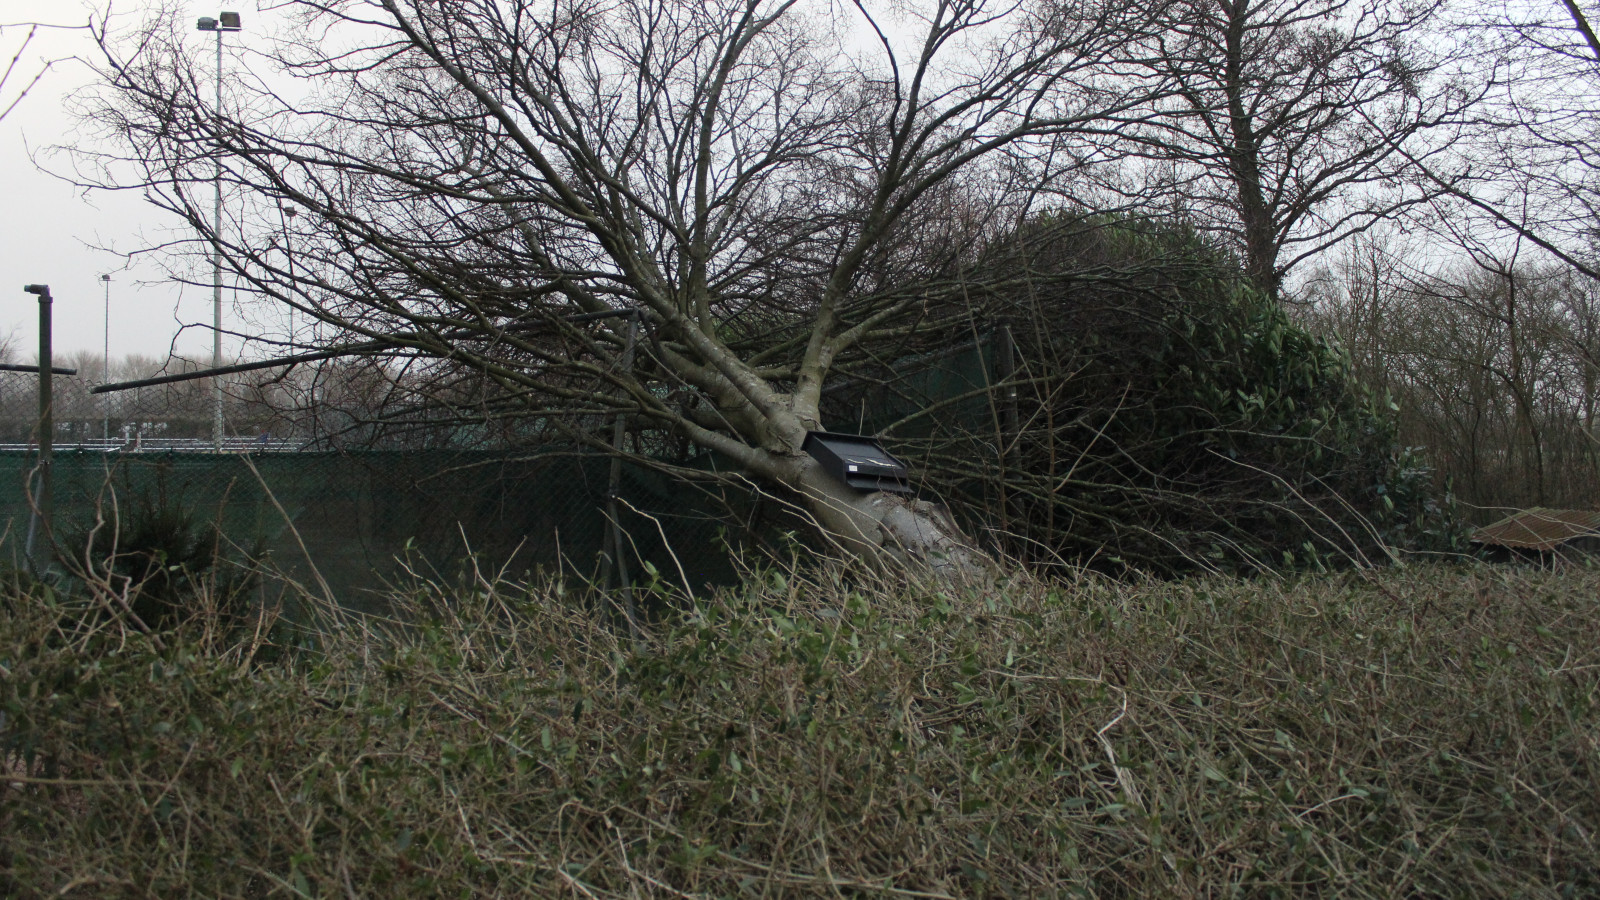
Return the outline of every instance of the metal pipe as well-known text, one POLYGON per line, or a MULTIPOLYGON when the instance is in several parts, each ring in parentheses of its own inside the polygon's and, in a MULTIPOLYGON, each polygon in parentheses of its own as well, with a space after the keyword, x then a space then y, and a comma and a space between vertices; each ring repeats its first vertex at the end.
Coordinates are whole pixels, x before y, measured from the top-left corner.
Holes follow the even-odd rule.
MULTIPOLYGON (((34 365, 0 364, 0 371, 35 373, 39 373, 40 368, 34 365)), ((75 375, 79 372, 76 368, 51 366, 49 371, 53 374, 70 376, 75 375)))
MULTIPOLYGON (((205 378, 220 375, 259 370, 347 356, 362 355, 384 350, 402 351, 414 348, 396 345, 396 341, 434 336, 397 335, 389 339, 369 341, 333 349, 208 369, 189 373, 181 373, 100 385, 90 389, 90 393, 104 393, 205 378)), ((540 321, 511 325, 496 331, 487 332, 478 330, 456 332, 438 336, 438 340, 494 339, 503 334, 523 333, 548 326, 551 322, 540 321)), ((634 317, 633 329, 638 326, 637 311, 627 310, 582 314, 563 318, 571 324, 607 318, 634 317)), ((63 374, 75 374, 74 370, 63 374)))
POLYGON ((53 348, 52 344, 53 302, 47 286, 39 298, 40 365, 40 422, 39 429, 41 482, 41 516, 46 538, 50 539, 53 533, 53 442, 54 432, 53 409, 53 348))
MULTIPOLYGON (((222 309, 221 235, 223 161, 221 128, 223 118, 222 105, 223 53, 222 28, 216 29, 216 122, 218 130, 217 140, 218 144, 214 182, 213 285, 214 320, 213 351, 213 372, 221 368, 222 309)), ((223 389, 220 373, 216 373, 214 384, 213 450, 218 454, 222 452, 223 424, 223 389)))
MULTIPOLYGON (((216 32, 216 81, 215 98, 216 156, 214 180, 213 232, 212 241, 214 326, 212 372, 220 374, 221 365, 222 313, 222 290, 221 257, 222 247, 222 192, 224 143, 223 138, 223 32, 242 30, 240 15, 235 12, 221 12, 217 18, 201 17, 197 23, 198 30, 216 32)), ((213 451, 221 453, 224 423, 223 418, 223 387, 219 376, 214 385, 213 451)))
POLYGON ((53 488, 51 470, 53 450, 52 368, 52 298, 49 286, 36 284, 24 286, 25 292, 36 295, 39 303, 39 412, 38 434, 39 446, 38 470, 39 474, 38 508, 46 542, 52 538, 53 488))
MULTIPOLYGON (((101 382, 103 384, 109 382, 109 288, 112 277, 108 274, 102 274, 101 279, 104 285, 104 331, 103 364, 101 382)), ((109 439, 109 401, 103 407, 103 439, 109 439)))

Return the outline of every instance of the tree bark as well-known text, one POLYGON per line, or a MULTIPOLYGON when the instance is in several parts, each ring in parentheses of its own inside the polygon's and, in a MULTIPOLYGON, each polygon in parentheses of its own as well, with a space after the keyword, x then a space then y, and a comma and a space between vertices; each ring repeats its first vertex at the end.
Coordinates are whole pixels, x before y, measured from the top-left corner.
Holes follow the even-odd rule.
POLYGON ((888 492, 860 492, 840 482, 809 457, 800 462, 796 482, 818 522, 846 551, 882 566, 928 573, 940 579, 963 580, 988 578, 995 573, 996 563, 976 547, 943 505, 888 492))

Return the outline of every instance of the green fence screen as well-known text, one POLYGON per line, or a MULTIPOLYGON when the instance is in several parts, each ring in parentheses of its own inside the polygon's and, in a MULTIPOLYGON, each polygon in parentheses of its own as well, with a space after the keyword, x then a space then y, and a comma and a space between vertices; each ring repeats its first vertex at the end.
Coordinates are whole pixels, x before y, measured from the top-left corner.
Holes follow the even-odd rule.
MULTIPOLYGON (((160 510, 180 510, 200 533, 215 522, 235 558, 257 558, 310 588, 325 581, 341 604, 361 609, 402 571, 400 561, 433 577, 456 578, 469 549, 484 569, 506 569, 515 576, 559 569, 588 579, 601 577, 610 459, 590 454, 423 451, 234 454, 69 452, 57 452, 54 464, 56 554, 79 554, 100 522, 94 545, 105 548, 112 532, 104 523, 122 521, 125 531, 160 510)), ((636 574, 645 560, 676 577, 679 564, 695 588, 733 580, 728 524, 753 508, 754 492, 707 481, 682 481, 639 466, 624 465, 619 487, 619 519, 628 538, 625 550, 636 574)), ((21 565, 32 506, 23 488, 37 460, 31 451, 0 452, 0 508, 12 564, 21 565)))
MULTIPOLYGON (((503 569, 518 577, 541 570, 598 579, 604 575, 611 462, 607 456, 583 452, 483 450, 392 450, 226 453, 152 451, 132 440, 58 449, 54 457, 55 553, 79 557, 91 534, 98 548, 108 546, 112 520, 127 526, 161 511, 179 511, 198 530, 218 526, 234 559, 259 559, 310 589, 325 583, 344 606, 367 607, 403 572, 400 560, 432 577, 457 578, 470 552, 484 569, 503 569)), ((687 579, 693 588, 735 582, 737 567, 728 548, 778 547, 800 523, 747 481, 711 478, 718 468, 715 458, 705 455, 670 474, 642 465, 624 464, 618 488, 618 519, 626 535, 622 555, 636 583, 648 562, 665 578, 687 579)), ((889 428, 885 443, 915 464, 919 446, 953 423, 979 428, 990 413, 991 362, 985 341, 886 366, 873 377, 859 376, 830 388, 823 415, 830 430, 874 434, 889 428)), ((0 519, 7 530, 0 557, 22 566, 32 510, 28 487, 37 452, 14 445, 0 451, 0 519)), ((0 428, 27 435, 27 376, 12 376, 1 393, 14 401, 0 428)), ((57 426, 58 444, 104 429, 89 405, 74 416, 68 403, 57 426)), ((61 396, 93 399, 70 379, 56 379, 61 396)), ((143 410, 138 421, 159 421, 152 411, 143 410)))

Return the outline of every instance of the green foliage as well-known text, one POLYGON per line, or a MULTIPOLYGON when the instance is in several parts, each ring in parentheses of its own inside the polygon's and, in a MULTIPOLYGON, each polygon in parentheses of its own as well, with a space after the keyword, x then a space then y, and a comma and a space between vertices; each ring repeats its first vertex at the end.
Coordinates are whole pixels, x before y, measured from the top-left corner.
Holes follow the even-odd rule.
POLYGON ((557 584, 536 589, 486 582, 448 596, 427 583, 410 587, 411 625, 347 620, 295 658, 265 664, 240 651, 207 652, 187 627, 164 636, 70 629, 70 600, 6 594, 0 624, 0 895, 24 898, 69 895, 252 897, 443 896, 933 896, 1578 897, 1600 892, 1594 864, 1599 828, 1600 581, 1594 573, 1421 567, 1295 581, 1211 579, 1132 588, 1091 580, 1063 586, 1023 583, 980 594, 867 584, 828 573, 761 572, 744 591, 701 600, 632 643, 557 584))
POLYGON ((969 290, 990 319, 1009 321, 1017 340, 1016 433, 1007 434, 1003 393, 997 390, 990 425, 933 442, 927 454, 937 480, 972 518, 995 527, 1018 556, 1056 558, 1118 570, 1127 567, 1163 572, 1319 567, 1332 560, 1384 561, 1390 548, 1456 549, 1461 540, 1452 508, 1431 486, 1429 470, 1397 440, 1392 404, 1356 382, 1346 353, 1294 324, 1279 303, 1248 284, 1236 263, 1181 226, 1148 228, 1132 222, 1063 223, 1045 217, 1019 232, 974 266, 976 282, 969 290))

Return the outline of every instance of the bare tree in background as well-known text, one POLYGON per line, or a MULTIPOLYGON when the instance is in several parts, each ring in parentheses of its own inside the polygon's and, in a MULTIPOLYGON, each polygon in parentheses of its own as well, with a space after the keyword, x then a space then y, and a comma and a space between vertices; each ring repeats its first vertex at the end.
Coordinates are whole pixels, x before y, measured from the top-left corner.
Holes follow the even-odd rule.
POLYGON ((6 48, 10 55, 0 73, 0 121, 8 116, 25 98, 59 60, 41 60, 34 64, 27 60, 28 53, 41 29, 89 29, 88 25, 57 25, 29 22, 15 23, 0 23, 0 41, 19 33, 23 36, 14 49, 6 48))
POLYGON ((1481 51, 1485 69, 1502 73, 1480 110, 1480 124, 1455 149, 1465 165, 1448 170, 1435 161, 1414 159, 1417 170, 1442 190, 1440 219, 1456 230, 1471 230, 1482 240, 1497 233, 1506 241, 1519 240, 1537 247, 1590 279, 1600 280, 1600 262, 1595 253, 1600 227, 1600 51, 1589 16, 1575 0, 1550 0, 1539 3, 1468 8, 1462 30, 1481 51))
POLYGON ((1458 76, 1461 55, 1444 40, 1444 0, 1180 0, 1167 8, 1167 27, 1152 35, 1147 56, 1153 74, 1174 85, 1144 135, 1160 205, 1190 217, 1198 226, 1221 235, 1236 248, 1253 283, 1276 296, 1287 273, 1297 265, 1381 222, 1389 221, 1447 189, 1455 178, 1443 156, 1497 76, 1469 84, 1458 76), (1415 170, 1417 163, 1432 164, 1438 183, 1415 170))
POLYGON ((1148 85, 1126 77, 1125 49, 1148 41, 1151 14, 1132 4, 1084 0, 1048 4, 945 0, 914 9, 777 0, 555 0, 317 0, 291 0, 299 35, 261 48, 255 62, 299 79, 290 95, 258 87, 226 114, 205 101, 211 74, 186 45, 186 23, 169 16, 123 42, 107 40, 106 93, 92 117, 122 143, 121 160, 106 159, 107 184, 139 188, 205 238, 195 254, 217 243, 238 283, 319 323, 326 343, 379 342, 411 372, 470 372, 484 388, 484 412, 601 420, 614 413, 722 454, 746 473, 793 487, 829 532, 854 549, 968 568, 975 560, 936 510, 885 494, 854 494, 799 450, 807 431, 819 428, 822 389, 874 340, 917 334, 929 292, 959 290, 940 280, 1025 189, 1017 162, 1111 130, 1149 104, 1148 85), (237 221, 213 234, 208 205, 210 168, 220 151, 237 221), (292 242, 233 237, 288 232, 292 242), (300 212, 287 227, 277 215, 283 206, 300 212))
POLYGON ((25 35, 0 74, 0 119, 4 119, 26 96, 51 66, 46 62, 35 69, 26 68, 23 60, 38 31, 39 26, 35 24, 0 24, 0 37, 25 29, 25 35), (19 72, 19 65, 24 67, 19 72))
POLYGON ((1482 245, 1468 247, 1467 259, 1429 271, 1419 262, 1428 256, 1373 242, 1347 255, 1320 280, 1315 323, 1352 349, 1357 367, 1368 381, 1391 392, 1399 405, 1401 432, 1407 443, 1426 447, 1429 457, 1481 522, 1500 518, 1505 509, 1539 505, 1592 506, 1600 494, 1600 451, 1595 424, 1600 411, 1600 361, 1594 354, 1600 335, 1600 293, 1595 282, 1566 266, 1541 260, 1529 261, 1482 245))

